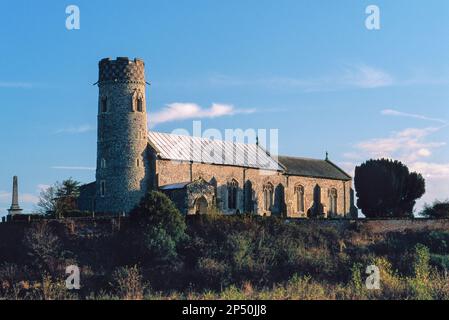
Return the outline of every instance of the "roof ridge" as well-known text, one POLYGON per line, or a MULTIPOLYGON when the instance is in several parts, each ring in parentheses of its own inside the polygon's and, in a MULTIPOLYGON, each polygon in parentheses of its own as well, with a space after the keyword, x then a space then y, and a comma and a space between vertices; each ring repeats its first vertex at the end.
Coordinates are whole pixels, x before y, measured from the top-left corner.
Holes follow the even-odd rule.
POLYGON ((148 131, 149 136, 152 133, 164 135, 168 135, 177 137, 181 137, 194 138, 205 140, 212 142, 217 142, 230 143, 242 145, 258 146, 259 148, 263 149, 261 146, 256 143, 247 143, 243 142, 226 140, 220 139, 213 139, 202 137, 195 136, 191 135, 187 135, 170 133, 155 131, 148 131))
POLYGON ((277 155, 278 158, 284 157, 286 158, 290 158, 303 160, 307 160, 322 161, 327 161, 324 159, 320 159, 308 157, 291 156, 287 155, 277 155))

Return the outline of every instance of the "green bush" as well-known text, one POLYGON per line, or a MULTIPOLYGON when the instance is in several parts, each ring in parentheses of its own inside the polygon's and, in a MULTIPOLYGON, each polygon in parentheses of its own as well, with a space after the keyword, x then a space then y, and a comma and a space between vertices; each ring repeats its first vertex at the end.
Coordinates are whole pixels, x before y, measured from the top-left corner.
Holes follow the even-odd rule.
POLYGON ((144 264, 152 265, 165 264, 170 264, 176 261, 178 257, 177 248, 182 242, 187 240, 186 230, 186 226, 184 218, 169 198, 165 194, 155 191, 151 191, 145 196, 137 207, 133 209, 130 215, 131 226, 125 233, 126 245, 124 251, 124 255, 130 255, 134 250, 134 258, 138 261, 143 260, 144 264))

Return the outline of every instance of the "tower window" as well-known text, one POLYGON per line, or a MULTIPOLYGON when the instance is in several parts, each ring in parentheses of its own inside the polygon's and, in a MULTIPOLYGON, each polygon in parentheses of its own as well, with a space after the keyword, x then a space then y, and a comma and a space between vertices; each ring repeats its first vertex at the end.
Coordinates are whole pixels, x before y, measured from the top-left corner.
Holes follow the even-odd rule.
POLYGON ((143 101, 141 97, 140 96, 137 100, 137 110, 138 112, 142 112, 143 110, 143 101))
POLYGON ((101 181, 100 182, 100 196, 103 197, 105 196, 106 189, 105 188, 105 181, 103 180, 101 181))
POLYGON ((100 166, 102 169, 106 168, 106 161, 103 157, 100 162, 100 166))
POLYGON ((107 112, 107 97, 103 97, 101 100, 101 112, 103 113, 107 112))
POLYGON ((137 167, 140 167, 140 159, 137 159, 136 161, 137 167))

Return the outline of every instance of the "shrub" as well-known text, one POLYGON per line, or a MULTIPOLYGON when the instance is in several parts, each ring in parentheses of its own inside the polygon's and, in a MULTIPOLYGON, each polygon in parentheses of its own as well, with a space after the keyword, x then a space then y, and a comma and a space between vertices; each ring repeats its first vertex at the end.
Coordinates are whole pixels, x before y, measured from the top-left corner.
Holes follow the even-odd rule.
POLYGON ((444 201, 440 201, 436 200, 431 206, 427 204, 426 203, 424 207, 420 214, 422 216, 430 218, 449 218, 449 200, 444 201))
POLYGON ((120 299, 131 300, 141 300, 144 295, 144 291, 147 286, 143 283, 143 279, 139 269, 136 265, 129 267, 121 267, 114 271, 112 278, 113 278, 113 282, 111 284, 116 292, 120 299))
POLYGON ((32 259, 32 264, 38 268, 38 271, 54 271, 57 266, 57 261, 60 257, 61 253, 61 245, 59 237, 54 232, 47 221, 41 221, 36 223, 25 233, 24 242, 28 255, 32 259))
POLYGON ((169 198, 165 194, 155 191, 151 191, 145 196, 137 207, 130 212, 131 228, 125 236, 132 241, 125 250, 125 254, 129 254, 128 249, 137 248, 136 258, 146 261, 153 265, 156 264, 170 264, 175 262, 177 258, 177 248, 181 242, 186 240, 186 225, 183 217, 169 198))
POLYGON ((429 286, 430 274, 430 268, 429 266, 430 256, 428 248, 421 244, 417 244, 415 247, 415 260, 413 265, 414 271, 414 277, 409 279, 409 283, 412 291, 412 298, 419 300, 427 300, 432 299, 431 291, 429 286))

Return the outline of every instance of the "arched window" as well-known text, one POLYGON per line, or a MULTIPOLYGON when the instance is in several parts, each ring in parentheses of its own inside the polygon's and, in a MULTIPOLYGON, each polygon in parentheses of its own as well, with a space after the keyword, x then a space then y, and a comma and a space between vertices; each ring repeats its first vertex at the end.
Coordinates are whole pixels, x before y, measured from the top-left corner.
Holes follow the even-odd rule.
POLYGON ((106 159, 102 158, 100 162, 100 166, 102 169, 106 168, 106 159))
POLYGON ((108 111, 107 98, 108 97, 103 97, 101 100, 101 106, 100 108, 102 113, 104 113, 108 111))
POLYGON ((236 209, 237 207, 237 199, 238 183, 234 178, 232 181, 228 183, 228 208, 231 209, 236 209))
POLYGON ((132 111, 136 111, 141 112, 143 111, 143 97, 142 93, 136 90, 133 95, 132 100, 132 111))
POLYGON ((334 188, 333 188, 329 190, 329 213, 332 214, 336 214, 337 212, 337 190, 334 188))
POLYGON ((299 213, 304 213, 305 209, 304 189, 305 188, 301 185, 297 185, 294 190, 295 194, 296 204, 296 212, 299 213))
POLYGON ((136 107, 138 112, 142 112, 143 110, 143 101, 142 97, 138 97, 137 100, 136 107))
POLYGON ((270 211, 272 207, 273 203, 273 185, 270 183, 266 183, 263 188, 264 200, 264 210, 266 211, 270 211))
POLYGON ((136 159, 136 163, 137 167, 140 167, 140 159, 136 159))

